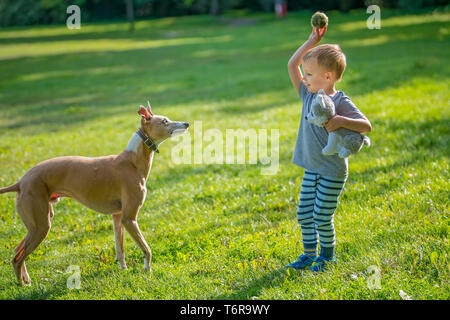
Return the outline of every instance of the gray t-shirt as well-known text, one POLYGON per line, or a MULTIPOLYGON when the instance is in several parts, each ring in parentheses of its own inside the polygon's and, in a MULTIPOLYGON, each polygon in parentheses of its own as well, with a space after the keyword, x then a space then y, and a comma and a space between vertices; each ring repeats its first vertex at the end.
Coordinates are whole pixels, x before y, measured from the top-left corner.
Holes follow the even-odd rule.
MULTIPOLYGON (((309 113, 312 101, 315 94, 309 92, 302 81, 299 88, 299 96, 303 103, 301 117, 297 139, 292 160, 296 164, 312 172, 322 175, 342 179, 348 177, 348 158, 342 159, 337 154, 329 156, 322 155, 321 150, 327 145, 328 137, 328 132, 325 127, 319 127, 308 122, 304 117, 309 113)), ((356 119, 360 118, 364 116, 346 94, 340 90, 334 96, 330 96, 334 103, 338 115, 356 119)))

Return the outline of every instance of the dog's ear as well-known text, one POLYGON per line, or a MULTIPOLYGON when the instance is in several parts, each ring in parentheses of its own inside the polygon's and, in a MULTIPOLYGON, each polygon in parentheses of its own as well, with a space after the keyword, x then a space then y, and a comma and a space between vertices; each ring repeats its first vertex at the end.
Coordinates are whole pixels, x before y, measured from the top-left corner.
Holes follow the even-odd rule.
POLYGON ((324 107, 325 109, 326 105, 325 101, 324 96, 320 96, 322 97, 319 97, 320 104, 323 109, 324 107))
POLYGON ((146 120, 149 120, 152 116, 144 106, 140 105, 140 108, 138 112, 139 115, 146 120))
POLYGON ((149 101, 147 101, 147 110, 152 117, 153 115, 153 114, 151 110, 151 106, 149 101))

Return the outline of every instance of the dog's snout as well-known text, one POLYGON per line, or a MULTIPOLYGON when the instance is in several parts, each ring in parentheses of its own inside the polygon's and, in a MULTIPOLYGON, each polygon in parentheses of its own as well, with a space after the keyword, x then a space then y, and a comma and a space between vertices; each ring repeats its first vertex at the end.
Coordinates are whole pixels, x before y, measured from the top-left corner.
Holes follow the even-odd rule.
POLYGON ((189 123, 185 122, 184 124, 187 129, 189 127, 189 123))

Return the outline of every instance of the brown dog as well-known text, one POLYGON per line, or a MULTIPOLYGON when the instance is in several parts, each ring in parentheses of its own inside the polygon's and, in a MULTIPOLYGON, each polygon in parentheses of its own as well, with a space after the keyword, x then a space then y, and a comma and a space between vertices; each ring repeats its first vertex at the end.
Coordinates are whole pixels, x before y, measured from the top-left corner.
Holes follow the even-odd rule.
POLYGON ((6 188, 0 188, 0 193, 17 191, 16 204, 16 210, 27 228, 28 233, 15 249, 15 255, 12 262, 19 284, 30 284, 30 278, 25 267, 25 260, 38 246, 45 238, 50 230, 52 218, 54 214, 52 204, 58 201, 60 197, 69 197, 75 199, 87 207, 98 212, 112 215, 115 237, 116 257, 122 269, 126 269, 123 241, 123 226, 131 236, 144 253, 144 270, 150 270, 151 258, 151 251, 140 231, 137 222, 137 215, 146 197, 146 182, 151 168, 154 152, 158 152, 158 145, 169 137, 186 132, 189 126, 187 122, 174 122, 165 117, 153 114, 149 102, 147 108, 141 105, 138 113, 141 117, 141 125, 139 130, 133 135, 124 151, 117 155, 93 158, 74 156, 54 158, 40 163, 31 169, 15 184, 6 188))

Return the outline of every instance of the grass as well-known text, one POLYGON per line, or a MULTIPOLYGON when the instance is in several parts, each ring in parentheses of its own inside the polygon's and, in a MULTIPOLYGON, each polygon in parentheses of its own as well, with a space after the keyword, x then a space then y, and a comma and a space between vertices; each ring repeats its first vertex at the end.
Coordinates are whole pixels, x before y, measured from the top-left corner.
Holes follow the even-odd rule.
POLYGON ((309 18, 312 12, 292 13, 282 21, 268 15, 253 15, 255 24, 231 27, 228 21, 205 16, 157 19, 136 22, 136 32, 129 34, 126 22, 83 24, 80 30, 69 30, 63 26, 0 28, 0 187, 12 184, 34 165, 45 159, 66 155, 100 156, 122 152, 138 124, 137 106, 150 98, 154 112, 182 121, 202 121, 204 129, 275 128, 280 130, 280 169, 276 175, 266 176, 259 174, 263 165, 174 164, 170 155, 176 141, 167 141, 160 148, 147 183, 147 199, 139 215, 139 225, 153 252, 153 273, 143 273, 142 253, 127 234, 125 238, 126 259, 129 270, 123 273, 116 262, 111 218, 87 209, 73 200, 65 199, 55 206, 55 215, 49 236, 26 261, 33 286, 19 289, 10 263, 14 248, 27 232, 14 209, 14 194, 1 195, 0 200, 0 299, 400 299, 400 289, 414 299, 449 299, 448 229, 449 207, 449 90, 450 60, 448 54, 450 15, 446 12, 405 16, 395 11, 383 11, 381 30, 366 29, 364 10, 347 14, 329 12, 330 25, 323 43, 339 43, 347 56, 348 68, 337 88, 346 92, 372 123, 371 146, 350 159, 350 175, 335 216, 338 264, 325 273, 317 275, 308 271, 286 272, 281 268, 301 254, 301 233, 295 216, 303 170, 291 162, 300 116, 301 104, 289 81, 286 66, 289 58, 310 33, 309 18), (81 289, 68 290, 66 271, 71 264, 81 269, 81 289), (381 285, 377 289, 368 285, 374 278, 369 266, 377 266, 381 285))

